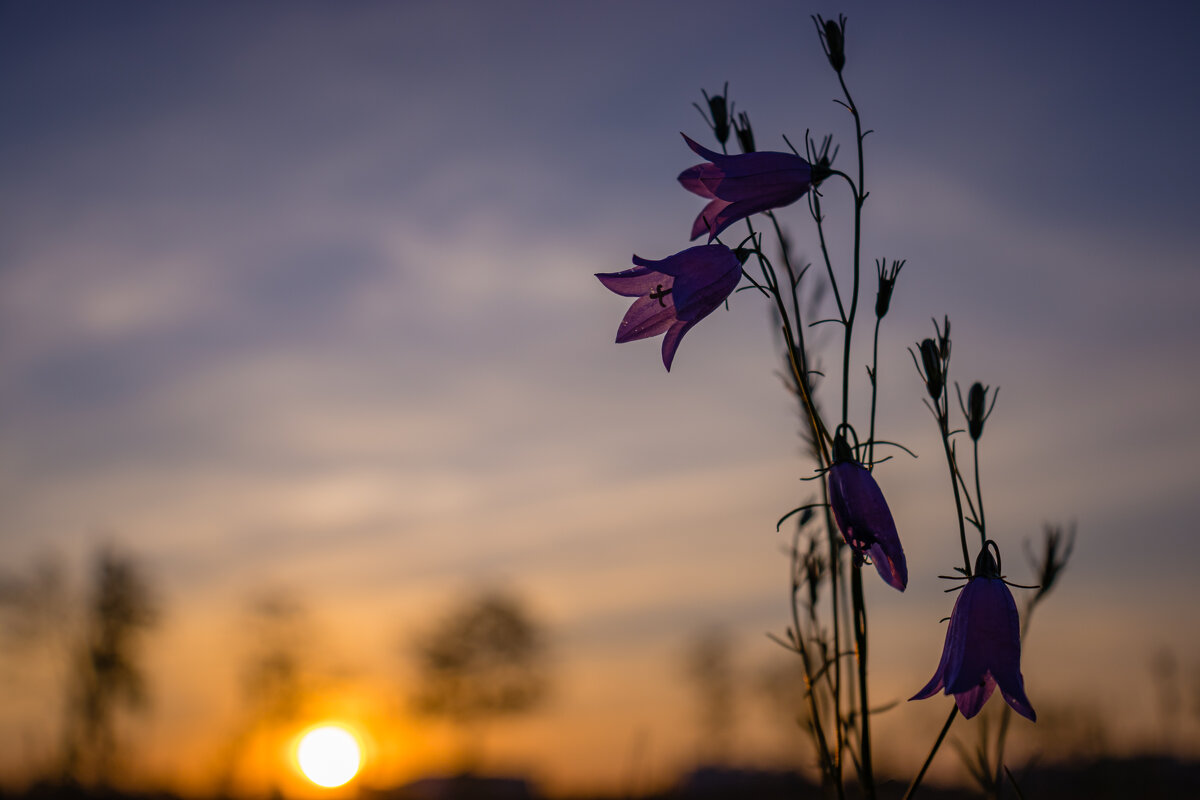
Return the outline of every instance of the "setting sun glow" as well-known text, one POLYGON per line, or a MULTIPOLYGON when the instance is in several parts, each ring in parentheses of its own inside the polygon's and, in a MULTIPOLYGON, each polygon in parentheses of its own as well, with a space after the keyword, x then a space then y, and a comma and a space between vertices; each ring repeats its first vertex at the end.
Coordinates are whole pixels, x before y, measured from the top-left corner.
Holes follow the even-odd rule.
POLYGON ((344 728, 336 725, 327 725, 313 729, 302 738, 297 748, 297 760, 304 775, 315 784, 325 787, 336 787, 348 782, 358 771, 361 761, 360 748, 354 735, 344 728))

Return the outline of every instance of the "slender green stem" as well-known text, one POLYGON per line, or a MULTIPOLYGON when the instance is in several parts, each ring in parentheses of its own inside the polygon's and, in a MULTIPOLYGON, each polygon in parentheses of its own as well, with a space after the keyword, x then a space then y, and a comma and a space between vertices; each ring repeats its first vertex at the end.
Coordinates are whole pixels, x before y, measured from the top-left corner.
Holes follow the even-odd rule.
MULTIPOLYGON (((831 758, 816 699, 810 664, 798 613, 796 595, 798 590, 795 561, 798 557, 798 548, 793 544, 792 610, 795 645, 801 653, 805 671, 805 678, 814 730, 823 760, 823 769, 827 770, 831 783, 835 786, 839 798, 844 799, 844 788, 842 784, 842 756, 844 745, 840 713, 840 683, 839 640, 837 629, 836 577, 831 577, 834 593, 834 680, 831 692, 833 699, 833 718, 835 725, 835 751, 831 758)), ((821 465, 828 463, 829 455, 825 448, 824 429, 817 414, 806 384, 802 382, 796 347, 786 323, 782 328, 790 364, 812 432, 813 452, 821 465)), ((827 485, 822 480, 822 489, 827 529, 830 533, 831 551, 836 554, 836 541, 832 537, 836 529, 829 510, 827 485)), ((823 669, 829 681, 827 665, 822 664, 823 669)), ((836 576, 836 568, 831 570, 831 576, 836 576)))
MULTIPOLYGON (((853 310, 849 322, 844 327, 844 337, 842 374, 842 425, 848 424, 849 372, 850 368, 851 342, 853 327, 853 310)), ((854 301, 857 301, 857 281, 856 281, 854 301)))
POLYGON ((871 753, 870 718, 867 676, 867 624, 866 607, 861 576, 862 566, 855 562, 851 568, 851 587, 854 609, 853 620, 857 654, 860 725, 860 755, 863 787, 867 800, 874 800, 876 793, 874 781, 871 753))
POLYGON ((868 457, 867 464, 869 468, 873 467, 874 461, 875 432, 878 386, 878 349, 881 318, 877 317, 874 329, 871 375, 871 404, 868 446, 868 457))
MULTIPOLYGON (((825 520, 829 540, 831 564, 831 587, 833 603, 834 653, 833 718, 835 722, 836 751, 829 763, 832 778, 839 798, 845 797, 842 779, 842 757, 844 746, 840 709, 841 682, 840 661, 840 639, 838 618, 837 587, 838 564, 837 555, 836 525, 830 512, 827 483, 822 481, 825 520)), ((800 367, 799 361, 802 355, 798 354, 782 301, 777 292, 774 295, 784 322, 782 328, 790 364, 812 434, 814 453, 822 467, 831 463, 826 443, 828 436, 817 412, 804 373, 800 367)), ((795 619, 797 637, 801 636, 798 619, 795 619)), ((818 737, 823 739, 823 732, 819 732, 818 737)), ((814 722, 819 721, 818 717, 814 716, 814 722)), ((813 688, 809 680, 810 693, 813 688)), ((826 754, 828 745, 824 744, 826 754)))
POLYGON ((762 285, 743 267, 742 272, 743 277, 747 279, 753 288, 757 290, 762 294, 769 297, 769 291, 762 285))
POLYGON ((935 756, 947 734, 958 712, 957 703, 951 707, 950 713, 923 765, 903 796, 902 800, 909 800, 914 796, 935 756))
MULTIPOLYGON (((790 367, 805 409, 807 420, 813 433, 813 437, 821 466, 831 463, 826 442, 828 434, 816 411, 807 377, 807 356, 802 346, 797 344, 792 322, 783 299, 775 270, 769 259, 765 257, 760 248, 756 248, 756 253, 768 292, 775 304, 780 317, 790 367)), ((752 239, 757 237, 751 221, 747 218, 746 223, 752 239)), ((789 276, 789 289, 794 293, 794 281, 789 276)), ((801 321, 797 318, 794 328, 799 329, 801 321)), ((804 341, 800 333, 800 341, 804 341)))
POLYGON ((807 352, 803 333, 804 329, 799 297, 799 280, 791 263, 790 257, 782 230, 774 213, 767 210, 766 215, 771 221, 780 245, 785 268, 788 275, 795 322, 795 332, 801 358, 801 365, 807 377, 808 371, 807 352))
POLYGON ((852 178, 842 171, 835 169, 828 169, 828 175, 839 177, 845 180, 856 200, 857 200, 859 196, 857 186, 852 178))
MULTIPOLYGON (((800 557, 798 543, 799 529, 793 537, 791 556, 792 564, 791 601, 793 624, 793 647, 801 657, 804 670, 806 692, 814 736, 817 741, 823 769, 833 781, 835 760, 831 757, 821 718, 814 688, 811 663, 801 626, 797 602, 800 585, 798 578, 800 557)), ((840 742, 840 725, 838 725, 839 737, 840 742)))
MULTIPOLYGON (((832 463, 827 447, 828 434, 816 410, 808 380, 807 353, 797 341, 803 342, 798 303, 796 299, 796 279, 785 252, 785 266, 788 270, 789 286, 795 311, 795 323, 794 327, 773 268, 760 251, 758 257, 773 300, 780 317, 785 346, 796 389, 800 396, 812 437, 814 452, 820 468, 832 463)), ((833 588, 834 649, 833 717, 835 724, 835 754, 829 757, 827 740, 818 714, 806 656, 806 681, 809 689, 815 733, 827 764, 839 798, 843 798, 842 761, 844 742, 840 711, 840 645, 836 591, 836 566, 831 572, 831 584, 833 588)), ((828 510, 827 486, 822 481, 826 507, 825 514, 830 543, 831 563, 836 565, 837 541, 833 538, 837 529, 828 510)), ((798 647, 804 647, 798 616, 793 597, 793 615, 798 647)), ((777 234, 782 234, 772 215, 777 234)), ((752 225, 746 220, 752 236, 754 232, 752 225)))
POLYGON ((952 451, 955 461, 955 473, 958 477, 958 483, 962 492, 962 496, 966 503, 966 509, 977 522, 979 521, 979 516, 976 510, 974 502, 971 496, 970 490, 965 479, 962 475, 962 471, 958 469, 956 451, 952 446, 952 451))
POLYGON ((959 476, 956 460, 951 447, 949 436, 947 413, 943 410, 939 410, 938 422, 949 470, 955 502, 965 569, 967 575, 972 574, 971 562, 966 538, 964 517, 961 499, 958 486, 959 476))
POLYGON ((831 512, 828 500, 828 484, 822 480, 822 491, 825 502, 824 513, 829 546, 830 572, 830 592, 832 611, 833 645, 833 694, 834 716, 837 727, 836 743, 837 747, 836 772, 836 782, 839 798, 843 794, 842 779, 842 766, 845 743, 841 712, 842 676, 841 665, 842 657, 838 589, 841 564, 838 539, 839 533, 831 512))
MULTIPOLYGON (((759 248, 755 247, 755 253, 766 284, 770 292, 776 295, 779 295, 779 288, 778 279, 773 266, 768 258, 766 258, 759 248)), ((747 217, 746 224, 750 235, 751 241, 757 244, 757 235, 751 221, 747 217)))
POLYGON ((823 220, 820 209, 820 197, 814 189, 811 194, 811 203, 810 208, 817 228, 819 239, 819 245, 823 258, 841 321, 845 324, 847 320, 846 313, 833 269, 823 229, 823 220))
POLYGON ((859 171, 857 184, 860 199, 859 206, 866 195, 864 176, 863 147, 864 134, 862 133, 861 120, 856 105, 853 101, 847 87, 842 73, 838 71, 838 80, 845 96, 850 110, 855 120, 859 171))
POLYGON ((811 393, 811 388, 801 377, 803 373, 796 352, 796 345, 786 324, 782 328, 791 370, 800 392, 803 406, 812 433, 814 452, 818 460, 818 464, 821 468, 832 462, 828 448, 829 434, 817 411, 811 393))
POLYGON ((978 513, 979 531, 981 538, 981 546, 986 546, 986 530, 983 501, 982 499, 979 466, 979 443, 977 438, 973 443, 974 470, 976 493, 976 500, 978 504, 978 513))
POLYGON ((842 72, 838 71, 838 79, 855 123, 857 152, 858 176, 857 187, 854 193, 854 207, 853 282, 850 309, 846 319, 843 355, 842 423, 846 424, 848 420, 849 367, 852 334, 859 296, 861 236, 861 215, 866 196, 864 177, 865 171, 863 155, 863 137, 860 114, 847 88, 842 72))
POLYGON ((812 388, 808 380, 810 374, 807 349, 805 344, 803 320, 799 297, 799 280, 791 263, 784 237, 776 216, 768 210, 767 215, 773 225, 781 247, 785 268, 788 274, 794 321, 794 326, 785 329, 785 336, 792 335, 794 339, 789 346, 795 357, 794 375, 804 408, 810 424, 818 465, 822 467, 832 463, 826 448, 826 441, 829 437, 828 432, 816 411, 812 396, 812 388))

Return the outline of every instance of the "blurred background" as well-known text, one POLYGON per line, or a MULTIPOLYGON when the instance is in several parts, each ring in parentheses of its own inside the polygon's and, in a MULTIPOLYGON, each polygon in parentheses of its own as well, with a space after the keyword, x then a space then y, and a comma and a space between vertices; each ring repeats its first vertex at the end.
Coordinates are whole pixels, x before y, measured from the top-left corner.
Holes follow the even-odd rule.
MULTIPOLYGON (((465 768, 532 777, 549 792, 650 792, 696 764, 812 770, 811 749, 795 721, 797 666, 768 637, 789 624, 787 541, 774 522, 813 493, 765 302, 744 292, 686 336, 668 375, 656 339, 616 346, 612 339, 627 305, 591 276, 680 251, 702 202, 674 181, 696 159, 678 132, 712 143, 694 103, 728 86, 763 150, 831 133, 851 166, 853 128, 808 16, 844 10, 805 2, 638 2, 78 3, 0 2, 0 656, 0 783, 16 789, 72 763, 129 787, 192 793, 312 795, 286 753, 311 725, 333 720, 353 731, 365 753, 358 786, 386 787, 465 768), (445 665, 465 658, 503 692, 482 698, 445 685, 445 665), (452 643, 492 637, 517 658, 500 667, 456 652, 452 643)), ((911 448, 875 471, 897 520, 912 577, 903 596, 870 580, 873 697, 900 703, 877 722, 880 770, 910 777, 948 710, 947 698, 905 703, 936 668, 951 600, 938 577, 958 564, 959 543, 936 432, 907 349, 947 313, 954 324, 953 379, 1002 387, 981 453, 987 513, 1012 581, 1034 583, 1025 555, 1048 523, 1078 529, 1072 563, 1030 629, 1022 664, 1039 723, 1013 722, 1012 757, 1200 756, 1200 584, 1195 580, 1200 317, 1195 144, 1200 12, 1184 3, 867 4, 848 10, 846 78, 868 126, 864 256, 907 259, 881 339, 879 435, 911 448)), ((780 213, 797 254, 820 257, 812 221, 802 203, 780 213)), ((850 201, 828 189, 831 247, 845 270, 850 201)), ((859 337, 853 414, 866 414, 868 336, 859 337)), ((934 780, 962 780, 962 762, 950 747, 934 762, 934 780)), ((972 742, 971 722, 951 735, 972 742)))

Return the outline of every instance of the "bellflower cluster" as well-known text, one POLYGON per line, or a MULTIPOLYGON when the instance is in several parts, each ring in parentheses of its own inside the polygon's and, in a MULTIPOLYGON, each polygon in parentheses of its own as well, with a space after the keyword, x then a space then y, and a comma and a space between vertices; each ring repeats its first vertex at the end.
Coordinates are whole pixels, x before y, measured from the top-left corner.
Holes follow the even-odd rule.
MULTIPOLYGON (((633 257, 636 268, 616 273, 596 273, 596 277, 614 293, 640 298, 628 311, 619 328, 616 342, 621 343, 665 333, 662 361, 669 371, 681 337, 728 298, 740 281, 742 261, 726 245, 711 245, 690 248, 657 262, 633 257)), ((684 135, 685 140, 694 151, 713 162, 692 167, 678 177, 687 189, 713 199, 693 224, 691 240, 708 229, 711 241, 732 223, 761 212, 787 205, 802 197, 813 183, 813 169, 803 158, 783 153, 755 152, 734 156, 721 155, 705 148, 684 135)), ((717 105, 715 97, 708 100, 714 116, 724 109, 724 99, 717 105)))
MULTIPOLYGON (((661 357, 669 372, 684 335, 741 290, 768 301, 783 356, 785 384, 798 403, 804 440, 815 464, 806 480, 817 479, 818 493, 778 521, 792 520, 791 625, 777 641, 797 656, 803 671, 806 722, 816 749, 827 796, 843 797, 851 769, 867 799, 877 798, 872 762, 872 717, 882 703, 869 697, 866 567, 870 564, 885 584, 903 593, 909 581, 908 564, 892 511, 875 477, 880 464, 894 457, 888 446, 913 455, 906 447, 876 435, 879 392, 881 325, 895 302, 904 259, 877 259, 873 310, 860 301, 864 207, 868 195, 864 165, 865 126, 845 80, 848 58, 845 17, 829 20, 813 17, 824 59, 836 75, 840 104, 851 116, 856 169, 834 169, 830 137, 805 136, 803 156, 784 138, 792 152, 758 150, 747 112, 735 110, 727 84, 695 105, 722 151, 711 150, 684 134, 685 145, 704 160, 677 175, 682 187, 708 201, 690 227, 690 242, 706 234, 708 241, 654 261, 633 255, 631 269, 595 274, 606 289, 633 300, 616 331, 618 344, 662 335, 661 357), (822 268, 811 271, 794 254, 781 219, 802 199, 814 231, 810 241, 822 268), (840 339, 836 388, 827 389, 812 330, 817 323, 830 323, 840 339), (845 201, 853 226, 828 235, 829 211, 845 201), (744 220, 746 231, 735 249, 720 240, 725 231, 744 220), (865 317, 873 327, 874 340, 854 339, 865 317), (853 359, 871 346, 865 379, 853 359), (845 242, 845 259, 839 260, 830 242, 845 242), (742 153, 728 153, 732 133, 742 153), (763 239, 774 234, 778 250, 767 247, 763 239), (755 228, 754 216, 763 215, 769 223, 755 228), (870 432, 860 441, 855 429, 870 432)), ((997 687, 1010 709, 1032 721, 1037 718, 1025 692, 1020 659, 1023 632, 1012 592, 1000 572, 998 546, 988 537, 979 470, 979 443, 997 395, 977 381, 963 394, 950 377, 950 322, 946 320, 910 351, 926 393, 925 403, 935 417, 950 475, 965 582, 953 607, 940 661, 932 678, 912 699, 943 693, 954 698, 950 716, 905 796, 912 797, 956 716, 975 717, 997 687), (960 435, 969 434, 974 471, 959 464, 960 435), (966 424, 950 423, 949 387, 954 386, 966 424), (979 531, 981 546, 972 566, 967 525, 979 531)), ((1048 588, 1060 570, 1059 537, 1051 540, 1042 577, 1048 588)), ((1001 763, 1006 725, 996 738, 997 764, 1001 763)), ((883 602, 902 602, 901 595, 884 592, 883 602)))

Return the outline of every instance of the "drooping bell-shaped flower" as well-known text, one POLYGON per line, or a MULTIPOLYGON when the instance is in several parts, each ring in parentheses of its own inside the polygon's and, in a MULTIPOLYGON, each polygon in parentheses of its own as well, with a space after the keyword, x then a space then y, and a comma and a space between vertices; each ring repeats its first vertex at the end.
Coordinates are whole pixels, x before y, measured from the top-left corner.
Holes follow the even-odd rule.
POLYGON ((903 592, 907 583, 907 566, 894 521, 880 488, 868 470, 851 458, 838 458, 828 471, 830 504, 837 524, 846 542, 859 560, 868 556, 884 582, 903 592))
POLYGON ((736 288, 741 279, 742 261, 738 254, 720 243, 692 247, 658 261, 647 260, 633 255, 634 268, 618 272, 595 274, 605 287, 619 295, 637 298, 625 315, 618 329, 616 342, 621 343, 663 334, 662 356, 665 367, 670 370, 675 353, 684 334, 723 303, 736 288))
POLYGON ((998 685, 1005 700, 1013 710, 1032 721, 1036 721, 1036 714, 1026 695, 1020 667, 1020 629, 1018 613, 1011 593, 1001 577, 997 563, 986 546, 976 561, 975 574, 962 589, 953 609, 940 662, 933 677, 926 686, 910 699, 925 699, 944 689, 945 694, 954 696, 957 706, 965 718, 977 715, 998 685))
POLYGON ((782 152, 753 152, 736 155, 726 155, 709 150, 684 135, 689 148, 709 162, 691 167, 680 174, 678 180, 688 190, 711 200, 696 219, 691 232, 692 241, 707 232, 710 241, 735 222, 757 213, 789 205, 804 196, 814 182, 814 168, 808 161, 796 155, 782 152))

